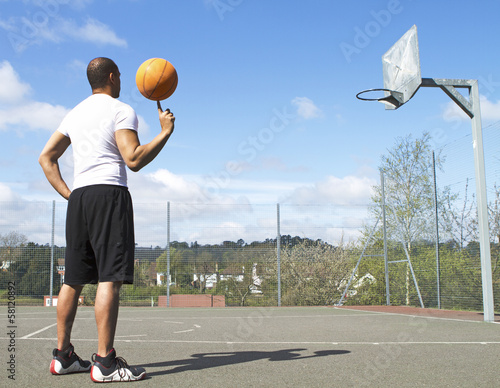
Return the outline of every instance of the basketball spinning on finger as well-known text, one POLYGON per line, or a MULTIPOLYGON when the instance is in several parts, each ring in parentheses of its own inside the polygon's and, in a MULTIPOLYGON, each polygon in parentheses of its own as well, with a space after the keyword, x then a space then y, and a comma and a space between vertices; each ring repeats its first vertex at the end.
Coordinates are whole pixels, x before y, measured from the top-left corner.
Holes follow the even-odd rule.
POLYGON ((173 94, 176 89, 178 81, 178 78, 176 70, 170 62, 161 58, 151 58, 142 63, 138 69, 136 75, 136 84, 141 94, 148 99, 155 101, 165 100, 173 94))

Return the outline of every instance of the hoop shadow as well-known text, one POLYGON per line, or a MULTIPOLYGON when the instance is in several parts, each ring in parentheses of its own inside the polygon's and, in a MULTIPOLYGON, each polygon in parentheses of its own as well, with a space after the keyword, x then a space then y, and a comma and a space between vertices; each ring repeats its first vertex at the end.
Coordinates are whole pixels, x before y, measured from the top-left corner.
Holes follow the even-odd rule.
POLYGON ((270 361, 284 361, 299 360, 318 357, 347 354, 351 351, 343 350, 324 350, 316 351, 313 355, 301 356, 300 352, 308 349, 301 348, 296 349, 287 349, 267 352, 261 351, 225 352, 192 354, 191 358, 179 360, 166 361, 137 365, 144 368, 169 367, 174 367, 173 369, 149 372, 146 373, 149 377, 193 370, 200 370, 261 360, 267 359, 270 361))

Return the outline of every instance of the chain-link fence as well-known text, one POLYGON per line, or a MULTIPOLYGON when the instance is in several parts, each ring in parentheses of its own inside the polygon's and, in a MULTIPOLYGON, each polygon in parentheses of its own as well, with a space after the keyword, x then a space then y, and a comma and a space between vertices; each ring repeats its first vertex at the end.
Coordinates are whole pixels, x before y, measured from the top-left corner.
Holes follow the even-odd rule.
MULTIPOLYGON (((471 138, 467 136, 436 150, 436 192, 432 168, 426 172, 426 178, 407 190, 414 195, 408 199, 406 209, 402 204, 400 188, 391 174, 385 173, 384 185, 375 186, 372 203, 360 205, 237 204, 173 203, 134 203, 136 233, 135 284, 122 287, 122 304, 131 305, 176 306, 175 297, 182 295, 185 303, 233 306, 325 305, 344 304, 385 304, 483 310, 481 268, 471 138), (385 215, 382 211, 381 190, 384 186, 385 215)), ((0 303, 6 303, 9 282, 16 282, 16 304, 51 305, 50 296, 55 299, 64 280, 65 226, 66 202, 0 202, 0 303)), ((500 192, 496 185, 500 164, 495 150, 500 149, 499 123, 484 129, 489 210, 489 218, 494 295, 499 295, 500 279, 498 264, 500 253, 500 192)), ((93 304, 96 287, 88 285, 83 290, 83 304, 93 304)), ((497 297, 494 310, 499 311, 500 301, 497 297)))
MULTIPOLYGON (((134 214, 136 229, 135 276, 134 285, 122 287, 122 303, 130 305, 161 305, 161 297, 173 295, 224 295, 224 305, 280 305, 282 296, 284 304, 333 304, 340 299, 340 282, 350 267, 348 254, 337 254, 345 247, 354 247, 361 236, 364 224, 369 221, 368 209, 366 205, 348 207, 307 205, 189 204, 164 202, 150 204, 134 203, 134 214), (342 272, 336 265, 343 262, 342 272), (298 247, 304 250, 297 257, 298 247)), ((0 248, 2 267, 0 278, 2 289, 7 289, 8 281, 15 281, 17 286, 17 304, 49 304, 51 296, 55 299, 64 279, 64 231, 66 203, 32 203, 19 216, 17 203, 0 203, 3 222, 0 248)), ((92 304, 95 297, 96 285, 87 285, 82 294, 84 304, 92 304)))
MULTIPOLYGON (((419 240, 406 250, 407 245, 391 236, 387 236, 387 257, 389 261, 389 289, 385 284, 384 245, 380 232, 382 224, 372 217, 368 206, 347 207, 308 205, 210 205, 193 211, 195 205, 162 203, 152 204, 135 204, 136 224, 136 260, 134 285, 122 287, 122 304, 127 305, 161 305, 163 297, 178 295, 224 295, 224 306, 331 305, 341 302, 348 304, 386 304, 388 290, 390 304, 438 307, 438 283, 440 287, 440 307, 482 310, 481 271, 477 244, 469 243, 463 250, 448 242, 439 246, 439 281, 434 241, 419 240), (357 262, 359 265, 347 290, 347 285, 357 262)), ((51 293, 55 298, 64 279, 64 203, 32 203, 33 211, 25 212, 23 223, 11 224, 11 232, 2 235, 2 254, 1 289, 6 290, 9 281, 16 281, 17 304, 49 305, 51 293)), ((96 286, 87 285, 82 294, 84 304, 93 304, 96 286)), ((2 203, 2 209, 14 209, 16 204, 2 203)), ((170 299, 162 305, 169 305, 170 299)))

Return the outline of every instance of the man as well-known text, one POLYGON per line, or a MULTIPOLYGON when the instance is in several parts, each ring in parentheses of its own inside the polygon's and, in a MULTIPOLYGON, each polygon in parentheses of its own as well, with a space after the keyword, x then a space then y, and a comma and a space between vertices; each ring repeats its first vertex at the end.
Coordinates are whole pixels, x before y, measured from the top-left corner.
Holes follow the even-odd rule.
POLYGON ((65 281, 58 296, 57 313, 58 348, 54 350, 50 370, 54 374, 62 374, 91 371, 91 377, 94 382, 133 381, 145 378, 145 369, 130 367, 123 358, 117 357, 113 346, 119 306, 119 291, 122 284, 132 284, 133 278, 134 250, 135 246, 132 204, 127 187, 126 165, 133 171, 138 171, 152 161, 163 148, 173 131, 175 118, 168 108, 164 111, 157 102, 161 131, 149 144, 141 145, 137 135, 138 121, 135 111, 128 105, 117 100, 120 93, 120 73, 116 64, 109 58, 94 58, 88 65, 87 76, 93 93, 69 112, 43 149, 39 161, 49 182, 59 194, 68 200, 66 227, 66 236, 65 281), (78 298, 85 284, 98 284, 95 302, 95 314, 98 336, 98 348, 92 359, 93 365, 77 356, 70 341, 72 328, 78 306, 78 298), (74 188, 70 190, 61 175, 58 160, 72 143, 74 162, 74 188))

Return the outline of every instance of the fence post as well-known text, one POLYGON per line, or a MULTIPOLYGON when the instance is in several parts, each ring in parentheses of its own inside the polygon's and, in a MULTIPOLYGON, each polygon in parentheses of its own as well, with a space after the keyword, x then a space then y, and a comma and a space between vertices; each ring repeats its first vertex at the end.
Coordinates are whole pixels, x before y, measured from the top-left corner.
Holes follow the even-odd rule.
POLYGON ((278 292, 278 305, 280 308, 281 304, 281 272, 280 265, 281 267, 280 257, 281 259, 280 250, 281 237, 280 232, 280 206, 278 202, 277 207, 277 256, 277 260, 278 292))
POLYGON ((51 241, 51 254, 50 275, 50 293, 49 291, 50 299, 50 306, 53 306, 53 295, 54 267, 54 247, 55 225, 55 200, 53 200, 52 205, 52 220, 51 241))
POLYGON ((437 283, 437 299, 438 309, 441 309, 440 294, 440 271, 439 248, 439 236, 438 213, 437 190, 436 168, 435 161, 435 153, 433 150, 432 154, 433 172, 434 194, 434 200, 435 222, 436 244, 435 243, 436 259, 437 283))
POLYGON ((382 222, 383 230, 384 257, 385 269, 386 293, 386 303, 389 307, 390 303, 390 296, 389 273, 388 261, 387 248, 387 237, 386 218, 386 214, 385 191, 385 179, 383 171, 380 171, 381 177, 381 188, 382 206, 382 210, 383 224, 382 222))
POLYGON ((167 248, 166 246, 167 252, 167 274, 166 278, 167 286, 167 300, 166 304, 168 308, 170 305, 170 203, 168 200, 167 205, 167 248))

